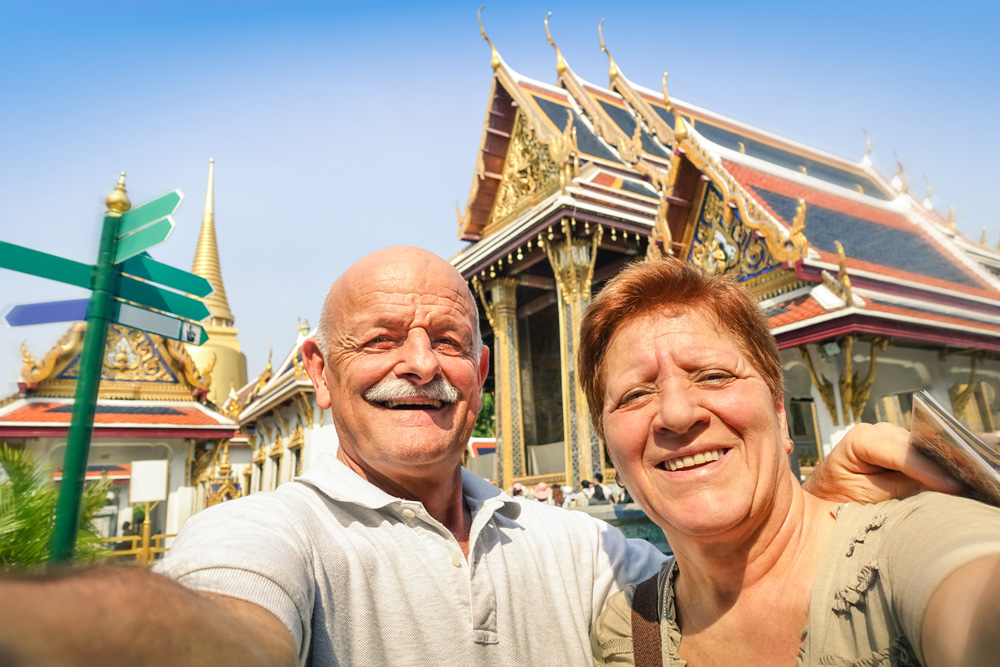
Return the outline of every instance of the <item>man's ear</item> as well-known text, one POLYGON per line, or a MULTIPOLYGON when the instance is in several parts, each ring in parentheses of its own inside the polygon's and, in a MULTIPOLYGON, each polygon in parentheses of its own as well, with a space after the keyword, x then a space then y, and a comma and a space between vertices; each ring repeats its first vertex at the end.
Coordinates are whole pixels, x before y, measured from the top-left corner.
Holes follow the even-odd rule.
POLYGON ((488 347, 485 344, 480 355, 479 366, 479 377, 478 377, 480 392, 481 393, 483 387, 489 371, 490 351, 488 347))
POLYGON ((310 338, 304 341, 301 349, 304 367, 314 386, 317 405, 321 409, 329 409, 331 405, 331 399, 324 373, 326 364, 322 353, 314 338, 310 338))

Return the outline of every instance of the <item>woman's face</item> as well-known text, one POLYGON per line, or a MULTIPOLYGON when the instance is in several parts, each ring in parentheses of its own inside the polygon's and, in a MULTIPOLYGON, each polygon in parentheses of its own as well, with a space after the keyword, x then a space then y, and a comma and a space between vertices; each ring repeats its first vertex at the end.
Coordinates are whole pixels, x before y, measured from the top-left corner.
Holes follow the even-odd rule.
POLYGON ((782 403, 775 405, 765 382, 727 333, 701 310, 691 309, 674 313, 652 312, 638 317, 621 326, 612 337, 605 360, 605 393, 602 413, 609 452, 631 495, 643 506, 650 518, 670 535, 719 536, 742 525, 751 529, 757 522, 742 523, 755 515, 766 516, 782 477, 789 477, 787 455, 791 447, 782 403))

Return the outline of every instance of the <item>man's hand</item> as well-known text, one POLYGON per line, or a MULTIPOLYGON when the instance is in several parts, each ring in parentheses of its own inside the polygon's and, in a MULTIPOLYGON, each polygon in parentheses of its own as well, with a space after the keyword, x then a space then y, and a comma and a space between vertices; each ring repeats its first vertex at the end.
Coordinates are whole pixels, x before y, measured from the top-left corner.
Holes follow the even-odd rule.
POLYGON ((297 664, 297 651, 291 634, 279 619, 258 605, 222 596, 192 592, 164 577, 137 567, 106 566, 48 576, 23 578, 0 578, 0 665, 15 667, 74 667, 78 665, 182 665, 196 667, 267 667, 297 664))
POLYGON ((955 494, 962 490, 962 485, 938 466, 909 445, 909 431, 886 423, 862 424, 852 427, 803 485, 804 489, 811 494, 831 501, 873 503, 896 498, 904 498, 926 490, 955 494))

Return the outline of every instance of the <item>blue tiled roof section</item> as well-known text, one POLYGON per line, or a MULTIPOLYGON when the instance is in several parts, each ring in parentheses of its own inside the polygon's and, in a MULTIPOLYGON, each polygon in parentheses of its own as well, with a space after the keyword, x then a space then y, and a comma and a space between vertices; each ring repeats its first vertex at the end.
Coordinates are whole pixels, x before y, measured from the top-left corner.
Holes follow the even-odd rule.
POLYGON ((621 189, 633 193, 649 197, 659 198, 659 194, 655 188, 648 184, 642 182, 634 181, 627 179, 623 179, 622 182, 621 189))
MULTIPOLYGON (((797 171, 800 165, 806 167, 808 175, 856 191, 855 185, 860 185, 866 195, 883 200, 891 199, 866 176, 835 167, 770 145, 728 129, 713 125, 701 118, 695 121, 695 130, 708 140, 732 150, 739 151, 739 142, 743 142, 746 154, 789 169, 797 171)), ((674 121, 673 114, 658 106, 653 106, 654 110, 666 121, 672 125, 674 121)))
MULTIPOLYGON (((636 121, 626 110, 601 100, 598 100, 598 102, 611 119, 631 138, 635 130, 636 121)), ((670 159, 670 155, 659 146, 648 134, 644 128, 641 132, 641 141, 643 150, 647 153, 665 159, 670 159)))
POLYGON ((565 127, 567 120, 567 112, 573 115, 573 125, 577 130, 577 144, 581 152, 596 157, 613 162, 622 162, 619 158, 614 154, 592 133, 579 115, 571 108, 538 96, 533 96, 535 101, 550 120, 561 130, 565 127))
POLYGON ((798 172, 800 165, 805 167, 808 175, 845 188, 856 191, 856 185, 860 185, 866 195, 886 201, 891 199, 865 175, 855 173, 784 150, 711 124, 699 119, 695 126, 696 131, 714 143, 739 151, 739 141, 743 141, 746 154, 798 172))
MULTIPOLYGON (((834 241, 841 241, 849 258, 975 288, 983 289, 983 285, 974 280, 920 234, 891 227, 815 205, 808 205, 807 209, 805 233, 811 245, 822 252, 837 253, 834 241)), ((797 203, 796 199, 757 187, 755 191, 787 224, 794 219, 797 203)))

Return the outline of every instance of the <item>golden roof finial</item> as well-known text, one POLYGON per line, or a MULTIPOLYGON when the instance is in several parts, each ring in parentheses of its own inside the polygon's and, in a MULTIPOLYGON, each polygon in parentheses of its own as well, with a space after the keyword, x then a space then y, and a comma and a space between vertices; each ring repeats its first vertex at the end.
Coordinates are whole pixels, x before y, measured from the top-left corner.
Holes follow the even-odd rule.
POLYGON ((987 231, 985 225, 982 230, 981 238, 979 242, 979 246, 984 249, 989 249, 987 237, 987 231))
POLYGON ((557 56, 557 74, 562 75, 567 68, 567 65, 558 46, 557 46, 552 38, 549 28, 549 19, 552 13, 550 10, 545 18, 544 22, 548 43, 555 48, 557 56))
POLYGON ((195 255, 192 265, 192 272, 208 280, 215 292, 204 300, 210 312, 214 324, 231 327, 234 323, 234 317, 229 306, 223 283, 215 229, 214 212, 214 159, 210 159, 208 183, 203 219, 195 255))
POLYGON ((838 263, 839 265, 838 280, 843 287, 846 303, 849 307, 853 305, 853 296, 851 280, 847 272, 846 258, 846 254, 840 240, 835 242, 838 254, 838 263))
POLYGON ((491 49, 491 67, 495 70, 499 68, 501 61, 498 53, 493 43, 485 32, 481 18, 481 14, 485 6, 483 3, 477 11, 477 17, 482 38, 487 41, 491 49))
POLYGON ((955 219, 955 215, 954 206, 949 206, 949 214, 946 223, 947 227, 952 231, 957 231, 957 227, 955 219))
POLYGON ((928 177, 924 175, 926 186, 926 192, 923 204, 926 210, 933 210, 933 205, 930 200, 932 193, 931 186, 930 186, 928 177))
POLYGON ((667 88, 667 81, 669 73, 665 71, 662 80, 662 86, 664 102, 667 110, 671 112, 674 110, 673 105, 670 99, 667 88))
POLYGON ((127 195, 125 187, 125 171, 121 172, 116 186, 106 199, 107 210, 106 215, 116 217, 120 217, 122 213, 129 211, 131 207, 131 203, 127 195))
POLYGON ((894 152, 896 158, 897 166, 892 182, 893 187, 897 189, 899 192, 904 193, 908 192, 909 187, 907 177, 898 155, 894 152))
POLYGON ((794 219, 790 233, 790 241, 794 247, 801 247, 807 242, 804 234, 805 230, 805 222, 807 211, 807 206, 805 200, 800 198, 798 201, 794 219))
POLYGON ((870 155, 872 151, 872 146, 870 136, 867 131, 868 130, 863 130, 866 140, 866 147, 865 151, 863 155, 863 160, 868 159, 870 162, 870 155))
POLYGON ((308 335, 310 330, 310 326, 308 320, 303 318, 298 320, 298 324, 297 328, 298 332, 304 336, 308 335))
POLYGON ((602 51, 607 54, 609 61, 609 78, 612 85, 619 74, 616 64, 613 57, 610 53, 605 44, 602 31, 602 25, 605 19, 603 17, 599 23, 598 28, 600 43, 602 51))

